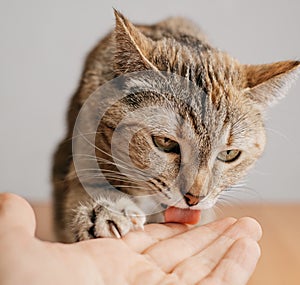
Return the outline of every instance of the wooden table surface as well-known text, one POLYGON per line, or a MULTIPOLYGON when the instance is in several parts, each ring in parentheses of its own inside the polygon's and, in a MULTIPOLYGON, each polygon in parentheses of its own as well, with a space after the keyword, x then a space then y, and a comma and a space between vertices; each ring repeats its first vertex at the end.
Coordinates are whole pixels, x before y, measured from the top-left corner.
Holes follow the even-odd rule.
MULTIPOLYGON (((222 214, 219 216, 233 216, 235 217, 250 216, 258 220, 262 226, 263 230, 263 237, 260 243, 262 251, 262 255, 254 274, 247 285, 300 285, 300 204, 269 204, 263 205, 257 204, 243 205, 222 208, 222 214)), ((37 236, 45 240, 54 241, 51 223, 51 207, 47 204, 40 203, 33 206, 37 217, 37 236)))

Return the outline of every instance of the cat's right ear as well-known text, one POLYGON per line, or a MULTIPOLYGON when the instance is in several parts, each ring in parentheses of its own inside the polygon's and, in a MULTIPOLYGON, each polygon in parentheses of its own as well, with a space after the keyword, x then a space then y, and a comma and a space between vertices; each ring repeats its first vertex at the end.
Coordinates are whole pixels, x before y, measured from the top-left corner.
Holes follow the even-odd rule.
POLYGON ((152 64, 148 58, 154 48, 154 42, 149 38, 148 38, 141 32, 127 19, 119 12, 116 10, 114 10, 116 21, 116 25, 114 33, 115 41, 115 46, 114 71, 118 74, 122 74, 130 72, 146 70, 156 70, 157 68, 152 64))
POLYGON ((253 65, 245 65, 247 90, 249 91, 247 95, 263 109, 275 103, 286 95, 288 90, 291 85, 296 79, 300 72, 300 61, 283 61, 269 64, 253 65))

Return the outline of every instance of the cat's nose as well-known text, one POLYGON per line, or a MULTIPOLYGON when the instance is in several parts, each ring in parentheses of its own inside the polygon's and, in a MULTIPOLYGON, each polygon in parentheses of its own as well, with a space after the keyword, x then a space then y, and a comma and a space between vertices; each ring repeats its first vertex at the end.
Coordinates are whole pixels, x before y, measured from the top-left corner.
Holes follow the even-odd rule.
POLYGON ((192 193, 188 192, 184 194, 184 198, 187 205, 190 206, 194 206, 198 204, 201 200, 205 198, 205 196, 201 196, 193 195, 192 193))

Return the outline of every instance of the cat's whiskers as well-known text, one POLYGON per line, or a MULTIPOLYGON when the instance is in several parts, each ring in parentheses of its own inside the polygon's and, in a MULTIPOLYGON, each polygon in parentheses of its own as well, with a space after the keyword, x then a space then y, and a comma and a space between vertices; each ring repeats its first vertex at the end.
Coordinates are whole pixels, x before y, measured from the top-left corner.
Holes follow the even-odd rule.
MULTIPOLYGON (((76 172, 82 178, 88 179, 89 178, 98 178, 102 177, 106 179, 110 179, 130 184, 132 185, 112 185, 115 187, 124 188, 128 188, 141 189, 146 191, 149 193, 157 193, 157 189, 152 189, 148 187, 141 186, 141 182, 143 182, 147 177, 147 179, 151 177, 142 171, 138 170, 135 168, 130 169, 120 163, 127 165, 123 160, 118 159, 121 163, 112 162, 106 159, 102 158, 96 157, 97 163, 100 164, 108 164, 128 170, 137 174, 138 175, 134 175, 129 173, 121 173, 117 171, 106 169, 101 169, 96 168, 92 168, 80 169, 73 173, 76 179, 76 172), (86 172, 92 172, 97 171, 99 172, 94 174, 84 175, 79 173, 86 172), (139 179, 138 176, 140 175, 143 179, 139 179)), ((80 157, 84 160, 94 160, 96 156, 85 154, 75 154, 80 157)), ((107 154, 107 152, 102 151, 102 152, 107 154)), ((110 155, 113 159, 115 158, 111 155, 110 155)))
POLYGON ((141 181, 137 179, 136 178, 135 176, 129 177, 126 174, 126 176, 117 171, 110 170, 106 170, 104 169, 101 171, 97 168, 94 169, 92 168, 89 169, 83 169, 71 171, 69 174, 69 177, 78 175, 79 173, 81 177, 82 176, 81 172, 82 173, 88 172, 84 175, 89 175, 87 174, 93 175, 95 176, 96 174, 99 178, 101 176, 105 177, 107 175, 115 176, 116 178, 120 178, 125 179, 129 181, 141 181), (106 174, 105 176, 103 175, 106 174))
MULTIPOLYGON (((153 194, 158 192, 153 190, 145 186, 142 186, 138 184, 135 185, 135 183, 131 181, 128 181, 124 180, 125 183, 129 183, 127 184, 111 184, 110 182, 110 185, 119 189, 123 188, 126 189, 137 189, 142 190, 148 194, 153 194)), ((81 178, 86 179, 94 179, 98 177, 94 176, 91 176, 92 175, 88 176, 84 176, 81 178)), ((123 182, 123 180, 118 178, 119 179, 115 178, 108 177, 108 178, 115 179, 119 182, 123 182)), ((74 176, 73 179, 75 179, 78 177, 74 176)), ((71 180, 70 178, 69 181, 71 180)), ((97 184, 96 182, 95 185, 97 184)), ((90 183, 89 184, 90 186, 90 183)))
MULTIPOLYGON (((220 196, 217 203, 221 206, 229 207, 233 207, 238 201, 234 201, 234 199, 229 199, 233 197, 228 197, 220 196)), ((233 198, 235 198, 234 196, 233 198)))
POLYGON ((266 130, 271 132, 276 135, 277 135, 282 138, 287 142, 291 141, 290 140, 288 136, 287 136, 283 133, 277 130, 267 127, 265 127, 266 130))
MULTIPOLYGON (((90 142, 85 138, 83 134, 82 135, 82 136, 86 142, 96 149, 103 153, 104 154, 112 158, 114 162, 110 162, 109 160, 110 163, 117 166, 117 167, 120 166, 120 168, 123 168, 135 173, 145 178, 148 178, 148 175, 145 174, 145 172, 138 169, 127 163, 122 160, 115 157, 103 150, 98 147, 90 142), (119 163, 115 162, 115 160, 119 161, 119 163)), ((101 161, 102 158, 96 157, 97 162, 98 161, 101 161)), ((94 158, 92 155, 89 156, 91 159, 94 158)), ((104 161, 108 161, 106 160, 104 159, 104 161)))
MULTIPOLYGON (((119 181, 120 182, 128 183, 132 184, 136 184, 139 185, 137 183, 131 180, 122 179, 122 178, 114 176, 109 176, 107 177, 102 175, 94 174, 95 175, 89 174, 85 174, 87 175, 80 175, 80 178, 85 179, 104 179, 114 179, 119 181)), ((78 178, 78 176, 76 175, 69 175, 67 179, 67 181, 77 180, 78 178)))
POLYGON ((259 199, 260 200, 261 198, 258 192, 251 188, 244 185, 234 185, 225 191, 223 191, 219 197, 218 201, 228 201, 232 203, 233 204, 243 204, 243 203, 259 199))
POLYGON ((121 188, 128 188, 141 189, 146 190, 148 191, 149 189, 147 187, 139 186, 126 185, 118 184, 120 185, 116 184, 113 184, 114 187, 121 188))
POLYGON ((81 169, 76 171, 77 173, 84 172, 90 172, 94 171, 93 173, 101 175, 102 174, 106 175, 105 176, 110 173, 120 175, 117 177, 128 177, 126 178, 131 179, 137 181, 144 181, 137 178, 137 177, 131 174, 123 173, 113 170, 105 169, 101 169, 101 170, 97 168, 88 168, 86 169, 81 169))
POLYGON ((216 203, 213 208, 210 209, 214 212, 215 216, 222 216, 224 215, 224 211, 222 209, 218 204, 219 203, 216 203))
POLYGON ((251 195, 255 198, 259 198, 260 200, 260 193, 256 190, 244 184, 238 185, 240 184, 235 184, 237 185, 233 185, 227 192, 226 190, 226 195, 230 195, 235 192, 235 193, 248 194, 249 196, 251 195))
POLYGON ((123 165, 119 164, 116 163, 106 159, 98 157, 91 155, 84 155, 76 154, 73 156, 88 156, 86 157, 81 158, 81 160, 88 160, 92 161, 96 160, 98 163, 99 164, 109 164, 114 165, 121 168, 129 170, 131 170, 131 169, 123 165))
MULTIPOLYGON (((98 179, 106 179, 104 180, 110 179, 115 180, 119 182, 130 183, 128 184, 138 185, 142 185, 139 182, 141 181, 135 181, 131 179, 122 178, 121 176, 112 175, 108 174, 110 175, 88 174, 84 174, 86 175, 80 175, 80 178, 85 179, 93 178, 98 179)), ((69 180, 78 178, 79 177, 75 175, 71 177, 70 176, 69 180)), ((111 185, 111 182, 110 183, 111 185)))
POLYGON ((145 191, 150 194, 158 192, 145 186, 140 183, 144 181, 145 180, 138 179, 136 176, 128 174, 121 173, 117 171, 105 169, 101 169, 101 173, 98 168, 88 168, 86 169, 81 169, 69 174, 69 179, 77 179, 79 174, 80 178, 87 179, 94 178, 94 179, 98 178, 111 179, 116 181, 117 182, 123 182, 129 184, 129 185, 122 184, 118 185, 111 183, 109 183, 115 187, 122 188, 129 188, 140 189, 145 191), (87 174, 82 174, 80 173, 85 173, 83 172, 87 172, 87 174), (90 173, 94 171, 96 171, 96 173, 90 173))
MULTIPOLYGON (((75 154, 72 156, 76 157, 77 156, 81 157, 81 160, 88 160, 92 161, 95 160, 100 163, 106 164, 110 164, 114 165, 119 166, 125 169, 132 169, 130 168, 125 166, 101 157, 93 156, 95 155, 81 154, 75 154)), ((123 160, 122 163, 126 165, 126 164, 123 160)), ((113 156, 110 157, 114 158, 113 156)))
POLYGON ((108 156, 112 158, 114 161, 117 160, 129 167, 132 167, 132 165, 128 164, 125 162, 115 157, 107 152, 103 150, 102 149, 91 142, 84 136, 84 133, 81 133, 79 129, 78 132, 80 132, 82 138, 91 146, 95 149, 108 156))

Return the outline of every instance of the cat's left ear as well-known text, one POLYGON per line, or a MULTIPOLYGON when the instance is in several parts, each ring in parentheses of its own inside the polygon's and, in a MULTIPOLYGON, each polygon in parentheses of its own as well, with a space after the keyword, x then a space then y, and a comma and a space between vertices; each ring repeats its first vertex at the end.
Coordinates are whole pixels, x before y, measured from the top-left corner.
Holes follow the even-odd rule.
POLYGON ((117 74, 121 74, 130 72, 139 71, 150 69, 155 70, 157 69, 149 60, 150 55, 154 48, 155 43, 151 39, 147 37, 125 17, 121 13, 116 10, 114 10, 116 21, 116 25, 114 33, 115 41, 115 48, 114 69, 117 74))
POLYGON ((283 61, 269 64, 255 65, 245 65, 246 85, 248 95, 251 99, 257 103, 263 108, 265 108, 275 103, 286 95, 288 90, 300 72, 300 61, 283 61))

